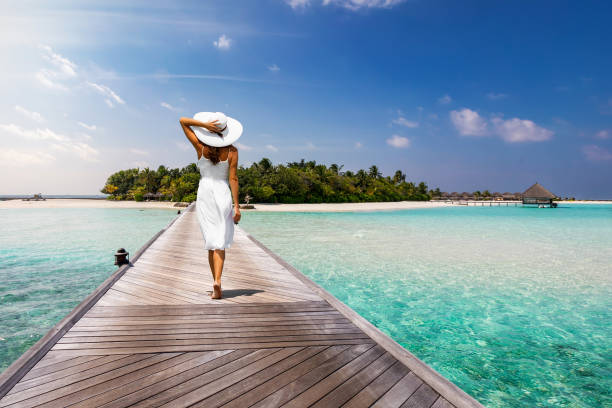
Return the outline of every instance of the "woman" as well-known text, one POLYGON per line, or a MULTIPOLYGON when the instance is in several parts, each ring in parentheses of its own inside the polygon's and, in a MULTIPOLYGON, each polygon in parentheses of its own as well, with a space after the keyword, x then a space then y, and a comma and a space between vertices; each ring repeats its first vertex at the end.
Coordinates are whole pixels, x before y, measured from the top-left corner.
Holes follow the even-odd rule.
POLYGON ((205 243, 204 248, 208 250, 208 259, 214 281, 211 299, 221 299, 222 295, 221 286, 221 278, 225 257, 225 249, 230 247, 233 240, 234 223, 238 223, 241 217, 238 198, 238 192, 239 188, 237 174, 238 151, 232 144, 242 135, 242 126, 237 120, 230 118, 219 112, 199 112, 193 119, 185 117, 180 118, 180 123, 186 136, 196 150, 198 157, 197 165, 201 175, 197 194, 196 207, 196 212, 205 243), (234 211, 232 215, 232 198, 234 211))

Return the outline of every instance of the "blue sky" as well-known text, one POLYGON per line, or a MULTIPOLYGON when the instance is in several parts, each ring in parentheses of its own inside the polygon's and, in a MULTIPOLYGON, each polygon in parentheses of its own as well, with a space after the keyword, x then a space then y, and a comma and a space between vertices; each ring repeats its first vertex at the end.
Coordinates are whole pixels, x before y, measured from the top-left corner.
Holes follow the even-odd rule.
POLYGON ((197 158, 178 126, 178 118, 202 111, 221 111, 242 121, 245 131, 239 146, 242 165, 267 157, 278 163, 304 159, 343 164, 351 171, 377 164, 385 175, 401 168, 410 180, 422 181, 446 191, 522 191, 537 180, 558 195, 612 199, 612 30, 609 20, 612 9, 608 2, 533 1, 317 0, 227 1, 220 2, 90 1, 3 1, 0 5, 0 47, 2 62, 0 105, 0 194, 96 194, 110 173, 127 167, 183 166, 197 158))

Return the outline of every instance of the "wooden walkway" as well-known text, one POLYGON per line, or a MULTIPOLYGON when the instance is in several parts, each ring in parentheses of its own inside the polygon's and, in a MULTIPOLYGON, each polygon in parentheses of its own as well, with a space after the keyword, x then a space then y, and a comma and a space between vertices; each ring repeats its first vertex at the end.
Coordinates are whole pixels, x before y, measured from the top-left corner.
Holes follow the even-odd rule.
POLYGON ((236 230, 234 243, 227 255, 222 281, 224 300, 209 299, 212 279, 195 213, 189 209, 140 251, 132 265, 124 266, 7 370, 0 378, 0 407, 64 407, 68 406, 139 407, 278 407, 430 407, 437 408, 482 406, 412 355, 373 326, 240 229, 236 230))

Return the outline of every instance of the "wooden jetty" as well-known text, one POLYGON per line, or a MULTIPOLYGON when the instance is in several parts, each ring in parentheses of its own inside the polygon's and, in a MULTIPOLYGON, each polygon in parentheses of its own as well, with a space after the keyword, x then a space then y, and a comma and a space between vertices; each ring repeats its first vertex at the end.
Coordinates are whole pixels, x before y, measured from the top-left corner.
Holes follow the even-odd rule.
POLYGON ((156 235, 132 257, 131 264, 122 266, 96 290, 0 376, 0 407, 63 407, 67 406, 140 407, 274 407, 278 406, 295 407, 385 407, 470 408, 483 406, 418 359, 371 324, 240 229, 236 230, 235 241, 228 253, 222 279, 224 300, 211 300, 209 296, 212 281, 195 212, 192 206, 156 235))

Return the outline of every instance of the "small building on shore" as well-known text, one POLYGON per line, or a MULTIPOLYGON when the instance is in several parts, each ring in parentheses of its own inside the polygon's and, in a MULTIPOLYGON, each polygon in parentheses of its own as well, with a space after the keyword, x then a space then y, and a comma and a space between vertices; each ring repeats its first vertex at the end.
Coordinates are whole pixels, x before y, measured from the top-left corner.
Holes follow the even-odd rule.
POLYGON ((163 194, 159 193, 152 193, 150 192, 145 194, 144 193, 143 197, 146 201, 150 201, 155 200, 160 201, 163 196, 163 194))
POLYGON ((522 195, 522 200, 523 204, 556 207, 556 205, 553 201, 556 197, 555 195, 538 183, 537 182, 526 190, 522 195))

